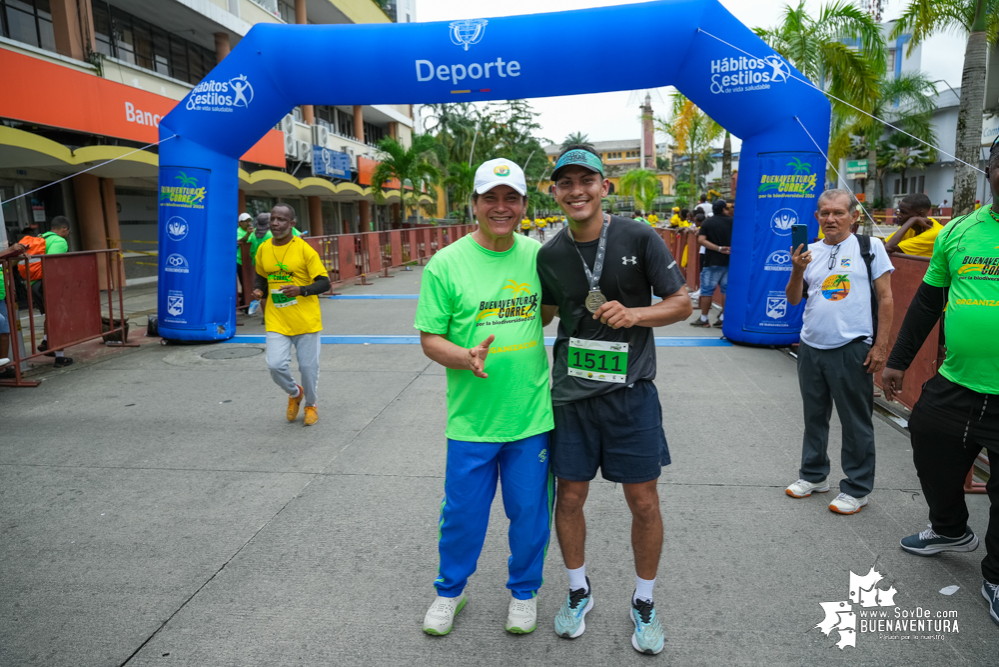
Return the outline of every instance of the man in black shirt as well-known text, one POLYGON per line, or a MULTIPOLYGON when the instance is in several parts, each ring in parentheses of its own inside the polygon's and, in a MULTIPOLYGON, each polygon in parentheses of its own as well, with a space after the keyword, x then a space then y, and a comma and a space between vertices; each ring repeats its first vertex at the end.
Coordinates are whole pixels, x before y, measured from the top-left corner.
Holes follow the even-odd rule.
POLYGON ((586 627, 582 619, 592 606, 592 593, 585 571, 585 521, 583 509, 590 483, 599 467, 604 478, 621 484, 632 515, 632 539, 636 568, 636 588, 632 596, 633 648, 650 655, 662 651, 663 633, 653 605, 652 592, 662 546, 662 525, 656 481, 669 457, 657 391, 653 383, 656 367, 653 328, 681 321, 692 313, 681 271, 662 239, 647 225, 601 212, 601 200, 609 190, 602 163, 591 146, 575 145, 562 151, 553 174, 555 198, 567 216, 568 225, 538 252, 538 270, 543 289, 542 316, 546 325, 558 313, 560 321, 555 345, 552 390, 555 425, 550 444, 551 470, 558 479, 555 525, 570 580, 570 593, 555 619, 556 633, 567 638, 578 637, 586 627), (653 292, 663 300, 652 306, 653 292))
MULTIPOLYGON (((699 320, 691 321, 692 326, 706 328, 712 326, 707 319, 716 287, 720 288, 723 310, 727 286, 733 218, 727 215, 727 203, 722 199, 716 199, 712 204, 713 216, 707 218, 699 229, 698 242, 705 250, 702 259, 702 265, 700 277, 700 294, 699 303, 701 314, 699 320)), ((723 326, 723 311, 713 325, 719 329, 723 326)))

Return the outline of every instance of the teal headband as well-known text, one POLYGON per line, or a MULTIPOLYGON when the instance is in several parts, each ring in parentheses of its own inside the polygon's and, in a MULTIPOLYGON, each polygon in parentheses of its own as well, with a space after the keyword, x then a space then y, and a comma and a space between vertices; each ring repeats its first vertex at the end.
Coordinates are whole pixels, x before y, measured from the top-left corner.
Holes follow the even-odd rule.
POLYGON ((604 176, 604 168, 601 159, 596 155, 589 151, 581 149, 575 149, 567 152, 558 159, 555 169, 552 175, 552 180, 557 180, 559 171, 565 166, 579 165, 604 176))

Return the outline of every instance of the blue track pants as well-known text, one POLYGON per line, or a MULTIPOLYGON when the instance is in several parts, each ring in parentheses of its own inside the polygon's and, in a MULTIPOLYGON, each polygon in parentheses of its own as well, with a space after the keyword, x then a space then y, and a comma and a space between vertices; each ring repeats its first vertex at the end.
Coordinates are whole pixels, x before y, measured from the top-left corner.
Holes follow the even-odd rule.
POLYGON ((529 599, 535 596, 543 581, 543 566, 550 534, 555 483, 549 473, 548 432, 513 442, 497 443, 448 440, 445 486, 445 496, 441 506, 439 543, 440 565, 435 586, 440 597, 459 597, 475 568, 485 539, 491 507, 498 479, 502 479, 502 493, 505 512, 510 521, 508 536, 511 555, 508 562, 509 576, 507 587, 516 599, 529 599))

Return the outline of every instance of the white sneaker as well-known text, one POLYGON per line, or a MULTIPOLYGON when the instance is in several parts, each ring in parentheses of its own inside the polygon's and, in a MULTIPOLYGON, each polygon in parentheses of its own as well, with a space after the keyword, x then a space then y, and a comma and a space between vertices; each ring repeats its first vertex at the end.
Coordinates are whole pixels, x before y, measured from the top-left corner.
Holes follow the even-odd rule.
POLYGON ((460 597, 450 598, 438 596, 431 605, 426 614, 423 625, 423 631, 428 634, 441 636, 446 635, 451 631, 455 617, 465 604, 466 598, 463 593, 460 597))
POLYGON ((2 368, 6 366, 12 361, 8 358, 4 357, 5 358, 0 358, 0 368, 2 368))
POLYGON ((696 301, 700 296, 700 291, 699 289, 689 293, 689 295, 691 299, 696 301))
POLYGON ((515 634, 527 634, 533 632, 536 626, 537 612, 537 598, 535 597, 528 600, 521 600, 514 598, 511 601, 508 610, 508 616, 505 627, 508 632, 515 634))
POLYGON ((861 508, 868 503, 867 497, 856 498, 844 493, 840 493, 832 502, 829 506, 830 511, 840 514, 854 514, 859 512, 861 508))
POLYGON ((795 498, 805 498, 810 496, 812 492, 819 493, 824 493, 830 490, 828 482, 824 481, 816 483, 809 482, 803 479, 799 479, 794 483, 786 488, 786 494, 795 498))

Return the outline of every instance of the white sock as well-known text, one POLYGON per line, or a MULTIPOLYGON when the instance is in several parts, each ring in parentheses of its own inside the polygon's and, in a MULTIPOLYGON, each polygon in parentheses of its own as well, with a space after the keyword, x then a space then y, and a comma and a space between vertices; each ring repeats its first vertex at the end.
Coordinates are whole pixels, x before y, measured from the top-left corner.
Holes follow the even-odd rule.
POLYGON ((302 393, 302 388, 297 386, 296 387, 296 393, 289 396, 292 398, 298 398, 302 393))
POLYGON ((724 313, 720 313, 718 317, 718 321, 724 321, 724 313))
POLYGON ((704 314, 701 314, 700 317, 700 321, 703 322, 707 322, 708 320, 708 316, 704 314))
POLYGON ((633 598, 633 602, 637 602, 637 600, 642 599, 651 603, 653 600, 653 588, 655 583, 655 579, 649 580, 642 579, 636 575, 636 589, 633 598))
POLYGON ((569 576, 570 590, 587 589, 588 591, 588 586, 586 581, 585 564, 577 569, 566 569, 569 576))
POLYGON ((41 342, 47 342, 47 334, 44 334, 41 342))
POLYGON ((64 352, 62 351, 55 351, 54 354, 56 358, 60 358, 64 357, 64 352))

